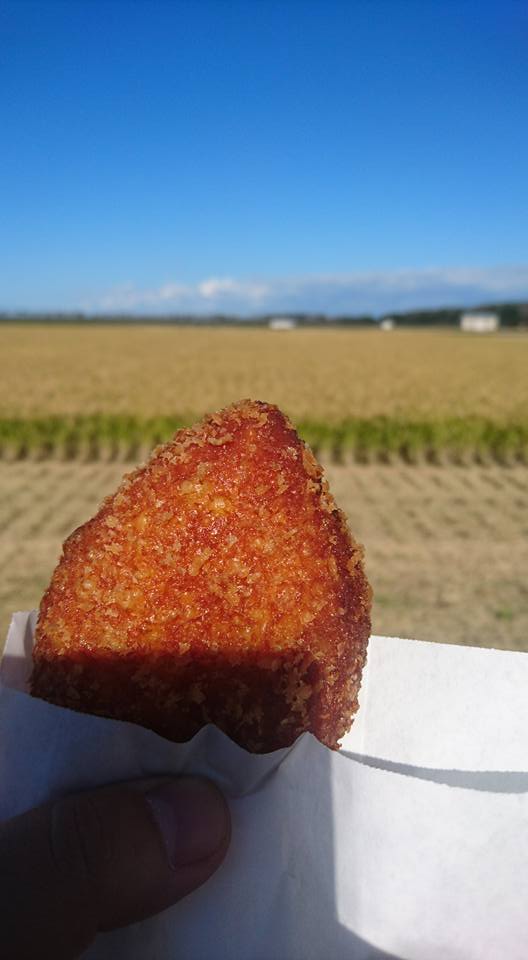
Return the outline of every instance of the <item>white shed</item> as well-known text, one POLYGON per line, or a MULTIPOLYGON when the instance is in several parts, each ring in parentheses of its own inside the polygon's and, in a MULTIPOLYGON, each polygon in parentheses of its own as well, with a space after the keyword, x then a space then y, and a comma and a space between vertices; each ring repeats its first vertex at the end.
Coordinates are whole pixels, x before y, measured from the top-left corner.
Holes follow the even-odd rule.
POLYGON ((499 318, 496 313, 480 311, 481 312, 468 312, 461 314, 460 321, 460 329, 466 332, 483 333, 488 333, 498 331, 500 324, 499 318))
POLYGON ((269 320, 269 329, 278 331, 282 331, 294 329, 297 325, 296 321, 292 318, 286 317, 276 317, 269 320))

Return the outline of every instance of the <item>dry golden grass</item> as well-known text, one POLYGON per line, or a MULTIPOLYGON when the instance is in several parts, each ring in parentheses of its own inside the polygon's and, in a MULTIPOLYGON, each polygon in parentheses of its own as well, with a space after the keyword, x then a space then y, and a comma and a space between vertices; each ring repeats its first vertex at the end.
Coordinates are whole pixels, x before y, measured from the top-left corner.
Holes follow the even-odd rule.
POLYGON ((0 417, 31 417, 51 414, 130 413, 148 416, 173 413, 186 417, 217 409, 238 398, 249 396, 275 402, 296 420, 306 418, 333 423, 350 416, 365 417, 380 415, 414 418, 479 415, 500 422, 526 419, 528 407, 528 335, 509 333, 480 337, 452 331, 397 331, 388 334, 370 330, 302 329, 280 334, 263 329, 220 328, 33 326, 1 325, 0 330, 0 355, 3 359, 0 386, 0 417))

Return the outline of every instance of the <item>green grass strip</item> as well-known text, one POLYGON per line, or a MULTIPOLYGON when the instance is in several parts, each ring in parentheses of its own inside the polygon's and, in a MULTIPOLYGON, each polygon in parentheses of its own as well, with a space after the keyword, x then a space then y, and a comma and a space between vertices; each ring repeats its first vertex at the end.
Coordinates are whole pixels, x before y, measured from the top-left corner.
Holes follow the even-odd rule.
MULTIPOLYGON (((299 433, 318 454, 329 456, 338 461, 347 458, 362 462, 389 462, 393 459, 402 459, 410 463, 423 461, 438 462, 494 461, 507 463, 518 461, 528 463, 528 420, 499 423, 484 418, 474 417, 414 420, 382 416, 371 418, 350 417, 336 424, 309 419, 297 422, 299 433)), ((7 459, 41 458, 74 459, 123 459, 133 461, 148 448, 169 439, 176 430, 193 422, 193 418, 173 415, 144 418, 131 415, 94 414, 85 416, 0 419, 0 457, 7 459)))

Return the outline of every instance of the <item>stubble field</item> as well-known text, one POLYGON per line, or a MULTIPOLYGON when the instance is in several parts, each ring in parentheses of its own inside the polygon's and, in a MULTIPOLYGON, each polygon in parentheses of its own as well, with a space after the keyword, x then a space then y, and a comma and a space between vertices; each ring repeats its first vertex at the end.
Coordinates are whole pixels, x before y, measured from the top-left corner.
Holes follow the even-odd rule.
MULTIPOLYGON (((452 642, 528 650, 528 470, 524 468, 476 467, 348 466, 328 465, 327 473, 337 500, 347 512, 353 532, 365 544, 368 572, 375 591, 373 626, 374 632, 444 642, 452 642)), ((61 541, 78 525, 93 514, 102 498, 116 487, 124 469, 124 464, 29 462, 0 464, 0 558, 3 572, 0 587, 0 631, 4 637, 11 611, 37 606, 60 552, 61 541)))

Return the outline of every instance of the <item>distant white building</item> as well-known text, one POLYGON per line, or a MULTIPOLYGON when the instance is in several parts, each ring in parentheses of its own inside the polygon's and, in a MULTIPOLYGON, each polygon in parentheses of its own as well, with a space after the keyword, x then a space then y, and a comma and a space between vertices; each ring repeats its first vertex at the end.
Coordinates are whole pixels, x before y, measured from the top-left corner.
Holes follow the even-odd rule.
POLYGON ((386 317, 381 320, 380 325, 380 329, 384 331, 389 331, 393 330, 395 326, 395 320, 391 317, 386 317))
POLYGON ((278 331, 282 331, 294 329, 297 325, 294 319, 286 317, 276 317, 269 320, 269 329, 278 331))
POLYGON ((493 312, 482 312, 468 312, 461 314, 460 321, 460 329, 466 332, 483 333, 490 333, 499 330, 500 323, 498 315, 493 312))

